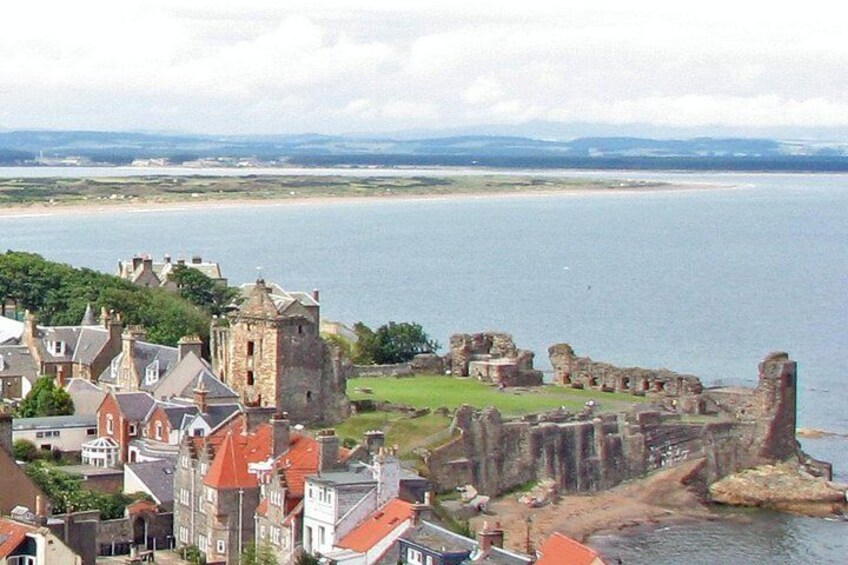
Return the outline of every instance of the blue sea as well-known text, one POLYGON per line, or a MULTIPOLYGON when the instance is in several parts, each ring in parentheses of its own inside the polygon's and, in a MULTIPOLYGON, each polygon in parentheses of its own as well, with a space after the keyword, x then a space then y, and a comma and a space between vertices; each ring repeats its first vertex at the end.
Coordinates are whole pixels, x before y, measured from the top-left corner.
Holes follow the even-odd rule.
MULTIPOLYGON (((260 276, 295 290, 321 289, 323 317, 350 323, 360 320, 375 326, 390 320, 419 322, 443 344, 451 333, 499 329, 513 334, 519 346, 535 350, 537 365, 548 369, 547 346, 568 341, 580 355, 628 366, 663 367, 700 376, 706 382, 754 385, 759 361, 770 351, 786 350, 799 365, 799 425, 845 434, 848 426, 848 175, 659 173, 618 171, 544 171, 537 174, 710 184, 717 188, 678 191, 585 193, 499 198, 462 198, 257 205, 146 211, 73 212, 29 217, 0 217, 0 248, 33 251, 57 261, 113 272, 119 260, 140 253, 202 256, 219 262, 231 282, 247 282, 260 276)), ((755 559, 769 563, 848 562, 848 531, 845 523, 747 511, 742 519, 692 524, 593 539, 625 563, 740 563, 755 559)), ((840 437, 804 441, 804 448, 814 455, 834 462, 836 479, 848 482, 848 440, 840 437)), ((28 176, 25 169, 3 169, 0 176, 28 176)), ((114 169, 86 171, 89 176, 115 176, 114 169)), ((481 174, 476 170, 440 171, 436 174, 481 174)), ((346 174, 380 174, 376 171, 325 171, 346 174)))

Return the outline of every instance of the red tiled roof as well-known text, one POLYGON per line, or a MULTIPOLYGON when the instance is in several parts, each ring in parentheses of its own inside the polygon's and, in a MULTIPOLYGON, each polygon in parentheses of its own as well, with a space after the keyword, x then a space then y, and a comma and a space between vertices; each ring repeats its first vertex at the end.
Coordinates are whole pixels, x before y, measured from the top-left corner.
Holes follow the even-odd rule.
POLYGON ((204 484, 217 489, 254 488, 258 486, 257 476, 248 471, 248 463, 260 461, 268 457, 266 448, 266 457, 255 457, 262 449, 262 444, 256 445, 256 441, 251 441, 253 434, 245 436, 235 436, 229 432, 216 453, 207 473, 203 480, 204 484))
POLYGON ((296 497, 302 497, 304 492, 304 485, 306 477, 317 473, 318 467, 318 444, 312 437, 298 435, 291 435, 289 449, 275 460, 275 467, 283 470, 287 485, 287 494, 296 497))
POLYGON ((24 541, 26 534, 34 529, 25 525, 17 523, 11 520, 0 518, 0 539, 3 539, 0 543, 0 559, 5 559, 11 553, 24 541))
POLYGON ((590 548, 566 536, 559 533, 554 533, 547 539, 537 551, 539 558, 534 565, 556 565, 567 563, 570 565, 589 565, 600 559, 599 554, 590 548))
POLYGON ((412 510, 412 504, 398 499, 394 499, 373 514, 365 521, 350 532, 335 545, 361 553, 366 552, 396 529, 406 520, 410 518, 412 510))

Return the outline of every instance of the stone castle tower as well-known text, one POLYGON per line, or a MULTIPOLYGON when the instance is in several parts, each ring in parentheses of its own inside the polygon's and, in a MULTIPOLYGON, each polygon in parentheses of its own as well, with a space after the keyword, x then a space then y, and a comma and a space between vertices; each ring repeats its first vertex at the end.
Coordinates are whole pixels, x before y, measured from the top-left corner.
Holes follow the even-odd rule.
POLYGON ((349 407, 345 393, 346 377, 339 352, 322 340, 319 334, 320 310, 317 293, 288 292, 276 285, 269 285, 260 279, 255 284, 242 286, 244 300, 239 308, 228 317, 229 325, 216 324, 212 326, 210 345, 213 367, 222 380, 238 392, 247 405, 275 406, 279 412, 287 412, 292 422, 337 422, 347 415, 349 407))

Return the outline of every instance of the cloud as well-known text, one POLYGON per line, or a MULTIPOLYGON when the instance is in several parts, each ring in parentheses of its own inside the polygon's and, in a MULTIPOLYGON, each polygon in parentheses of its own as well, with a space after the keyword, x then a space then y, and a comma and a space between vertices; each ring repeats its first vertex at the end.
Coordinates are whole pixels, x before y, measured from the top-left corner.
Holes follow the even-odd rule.
POLYGON ((59 3, 37 1, 6 6, 0 27, 0 126, 15 127, 133 128, 245 133, 376 131, 544 120, 588 121, 613 124, 650 123, 672 126, 724 125, 752 128, 767 126, 845 125, 848 73, 843 72, 848 50, 841 27, 845 8, 831 8, 825 19, 816 0, 796 8, 763 10, 723 0, 697 9, 679 2, 605 2, 602 8, 587 4, 566 7, 547 2, 395 2, 367 0, 353 4, 339 0, 248 0, 244 2, 165 0, 113 2, 59 3))

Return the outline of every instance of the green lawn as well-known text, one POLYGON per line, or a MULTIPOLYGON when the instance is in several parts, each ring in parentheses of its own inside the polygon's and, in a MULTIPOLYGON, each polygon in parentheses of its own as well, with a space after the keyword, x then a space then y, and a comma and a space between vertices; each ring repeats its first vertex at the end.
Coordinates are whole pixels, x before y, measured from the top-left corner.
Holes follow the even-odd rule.
POLYGON ((548 385, 528 390, 507 389, 502 392, 495 387, 470 378, 419 375, 411 378, 367 377, 348 380, 348 396, 354 400, 366 399, 383 400, 419 408, 435 408, 444 406, 453 409, 465 403, 480 408, 494 405, 502 414, 511 416, 544 411, 560 407, 573 411, 581 410, 588 399, 595 399, 599 411, 613 411, 626 409, 634 403, 645 402, 645 398, 621 393, 606 393, 595 391, 587 391, 553 385, 548 385), (356 389, 371 389, 371 393, 360 392, 356 389))
POLYGON ((354 415, 335 427, 336 434, 343 438, 352 438, 358 442, 362 440, 364 432, 371 430, 383 430, 386 434, 386 446, 398 445, 400 449, 400 455, 405 456, 417 447, 425 446, 427 439, 447 429, 451 421, 448 417, 434 414, 430 414, 415 418, 410 418, 396 412, 368 412, 354 415))

